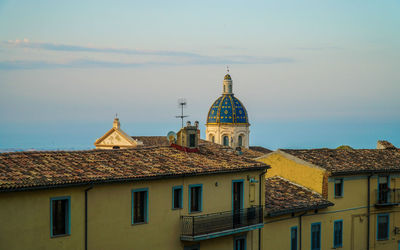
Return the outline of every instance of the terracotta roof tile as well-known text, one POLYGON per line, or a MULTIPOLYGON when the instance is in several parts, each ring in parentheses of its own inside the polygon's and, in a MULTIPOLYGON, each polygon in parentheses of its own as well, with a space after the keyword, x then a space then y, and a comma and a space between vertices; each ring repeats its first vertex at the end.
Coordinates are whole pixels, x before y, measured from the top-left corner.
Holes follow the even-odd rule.
POLYGON ((266 211, 270 217, 281 215, 297 212, 325 208, 329 206, 333 206, 334 204, 325 199, 319 194, 311 190, 289 181, 281 177, 275 176, 266 179, 265 186, 266 189, 265 194, 265 205, 266 211))
POLYGON ((400 153, 398 150, 384 149, 303 149, 299 150, 287 149, 281 149, 279 150, 294 156, 300 159, 326 169, 334 175, 347 174, 354 174, 366 172, 385 172, 389 171, 400 172, 400 153))
POLYGON ((47 151, 4 153, 0 153, 0 191, 8 191, 67 185, 79 185, 93 183, 131 181, 137 179, 151 179, 165 177, 241 171, 260 169, 266 169, 267 165, 236 154, 230 153, 217 145, 200 145, 198 153, 187 153, 168 146, 142 147, 130 149, 108 150, 66 151, 47 151))
POLYGON ((272 150, 259 146, 250 146, 249 149, 255 151, 265 154, 267 154, 273 152, 272 150))

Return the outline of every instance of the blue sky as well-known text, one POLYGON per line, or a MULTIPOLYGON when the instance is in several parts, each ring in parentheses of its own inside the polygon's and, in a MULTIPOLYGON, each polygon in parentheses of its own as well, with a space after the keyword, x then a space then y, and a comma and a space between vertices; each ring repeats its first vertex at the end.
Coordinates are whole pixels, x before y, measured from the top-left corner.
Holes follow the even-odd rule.
POLYGON ((118 113, 124 130, 133 135, 163 135, 172 130, 179 130, 180 123, 174 116, 178 113, 177 98, 185 97, 189 104, 186 110, 190 120, 198 120, 204 125, 209 107, 222 91, 222 81, 227 64, 230 68, 236 96, 244 103, 250 116, 251 128, 251 144, 273 148, 287 148, 334 147, 344 144, 362 148, 374 147, 377 139, 387 139, 400 147, 400 30, 400 1, 308 1, 299 1, 0 1, 0 148, 37 148, 76 149, 91 148, 93 142, 111 127, 114 114, 118 113))

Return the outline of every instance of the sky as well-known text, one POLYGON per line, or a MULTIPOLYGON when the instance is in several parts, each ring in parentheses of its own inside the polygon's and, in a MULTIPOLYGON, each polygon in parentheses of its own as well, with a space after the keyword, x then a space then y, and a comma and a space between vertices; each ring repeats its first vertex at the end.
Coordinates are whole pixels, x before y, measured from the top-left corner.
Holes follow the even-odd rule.
POLYGON ((180 121, 174 117, 179 114, 177 100, 184 97, 188 103, 185 112, 191 121, 199 120, 203 139, 207 114, 212 102, 222 94, 222 81, 228 65, 233 81, 234 94, 245 104, 251 125, 250 144, 271 148, 334 148, 341 145, 349 145, 356 148, 375 148, 377 140, 388 140, 400 147, 400 1, 345 0, 219 1, 16 1, 0 0, 0 149, 92 149, 94 141, 110 129, 116 112, 120 120, 122 129, 131 135, 163 135, 180 129, 180 121))

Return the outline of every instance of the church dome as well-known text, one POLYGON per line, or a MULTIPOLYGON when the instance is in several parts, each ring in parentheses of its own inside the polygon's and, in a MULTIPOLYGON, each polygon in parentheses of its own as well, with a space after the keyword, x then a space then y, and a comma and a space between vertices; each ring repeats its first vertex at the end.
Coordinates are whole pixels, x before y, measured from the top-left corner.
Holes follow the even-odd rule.
POLYGON ((207 124, 249 124, 248 119, 248 115, 246 110, 243 104, 232 94, 224 94, 216 100, 212 105, 208 113, 207 124))

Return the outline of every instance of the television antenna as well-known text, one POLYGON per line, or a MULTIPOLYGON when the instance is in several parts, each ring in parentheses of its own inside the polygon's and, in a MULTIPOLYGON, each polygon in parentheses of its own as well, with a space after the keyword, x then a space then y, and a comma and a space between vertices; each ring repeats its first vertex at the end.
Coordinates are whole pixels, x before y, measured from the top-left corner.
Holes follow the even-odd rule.
POLYGON ((186 107, 187 103, 186 99, 182 98, 181 98, 179 99, 178 100, 178 105, 180 109, 181 107, 181 115, 177 116, 176 117, 176 118, 180 118, 182 123, 182 125, 181 125, 183 129, 183 120, 185 117, 189 117, 186 115, 184 115, 184 108, 186 107))

